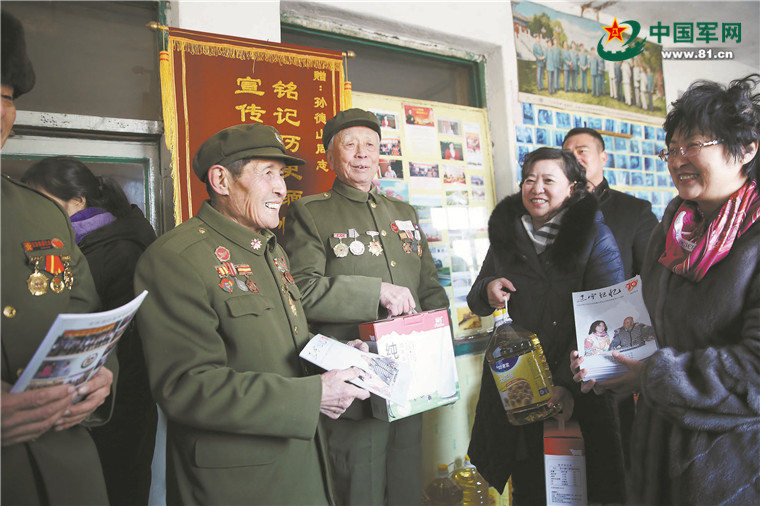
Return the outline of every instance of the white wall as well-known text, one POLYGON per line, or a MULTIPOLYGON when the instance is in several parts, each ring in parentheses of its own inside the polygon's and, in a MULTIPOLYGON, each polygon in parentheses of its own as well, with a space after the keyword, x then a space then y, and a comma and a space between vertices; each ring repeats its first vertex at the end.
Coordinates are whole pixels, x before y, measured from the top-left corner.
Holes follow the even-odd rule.
POLYGON ((166 13, 168 26, 186 29, 275 42, 280 42, 280 0, 247 0, 239 1, 217 0, 168 0, 166 13))

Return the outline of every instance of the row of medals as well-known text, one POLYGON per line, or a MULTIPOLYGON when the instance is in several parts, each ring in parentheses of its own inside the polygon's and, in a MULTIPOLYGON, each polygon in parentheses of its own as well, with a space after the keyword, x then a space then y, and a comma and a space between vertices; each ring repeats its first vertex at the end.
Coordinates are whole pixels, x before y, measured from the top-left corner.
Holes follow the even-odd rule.
MULTIPOLYGON (((230 253, 228 249, 220 246, 215 251, 215 256, 222 263, 215 268, 220 278, 219 287, 229 293, 233 292, 232 280, 234 280, 236 286, 242 291, 247 292, 258 293, 259 289, 257 285, 253 280, 251 276, 253 275, 250 265, 246 264, 235 264, 230 261, 230 253), (245 277, 245 281, 239 278, 240 274, 245 277)), ((288 284, 294 284, 294 277, 288 272, 286 262, 284 257, 274 258, 274 262, 280 273, 283 288, 288 284)), ((297 309, 294 301, 288 290, 289 305, 294 315, 297 315, 297 309)))
MULTIPOLYGON (((365 252, 365 244, 358 239, 360 235, 356 229, 349 229, 348 234, 342 233, 335 233, 332 235, 340 241, 333 248, 334 254, 339 258, 347 257, 349 251, 354 255, 359 256, 365 252), (354 240, 347 245, 341 241, 348 236, 354 240)), ((421 236, 417 226, 403 228, 399 227, 398 222, 391 223, 391 229, 398 234, 402 242, 402 247, 405 252, 409 254, 416 252, 418 256, 422 256, 422 248, 420 242, 421 236)), ((377 238, 379 234, 377 231, 367 231, 366 234, 370 236, 371 240, 367 248, 370 253, 378 257, 383 251, 382 246, 377 238)))
POLYGON ((71 289, 74 281, 74 277, 70 267, 71 258, 70 255, 47 255, 41 256, 30 257, 30 261, 34 264, 34 272, 27 278, 27 285, 30 292, 35 296, 40 296, 48 292, 48 287, 53 292, 59 294, 66 288, 71 289), (45 271, 40 271, 40 263, 45 261, 45 271), (46 273, 53 275, 51 280, 46 273))

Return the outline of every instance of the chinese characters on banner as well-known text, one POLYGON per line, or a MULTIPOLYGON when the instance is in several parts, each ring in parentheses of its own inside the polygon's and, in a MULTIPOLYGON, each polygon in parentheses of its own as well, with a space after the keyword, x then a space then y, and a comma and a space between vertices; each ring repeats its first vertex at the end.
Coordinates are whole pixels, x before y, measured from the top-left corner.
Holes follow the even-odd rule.
MULTIPOLYGON (((322 140, 322 132, 326 121, 340 111, 344 80, 341 52, 332 51, 169 28, 168 50, 161 53, 162 97, 167 144, 172 153, 172 175, 174 182, 174 205, 175 223, 179 224, 194 215, 207 197, 205 186, 192 172, 192 158, 202 143, 219 130, 237 124, 263 123, 278 129, 288 150, 308 162, 304 165, 286 167, 285 178, 288 189, 283 207, 304 196, 327 190, 331 187, 334 175, 327 166, 322 140)), ((286 210, 282 209, 277 233, 281 238, 286 210)))

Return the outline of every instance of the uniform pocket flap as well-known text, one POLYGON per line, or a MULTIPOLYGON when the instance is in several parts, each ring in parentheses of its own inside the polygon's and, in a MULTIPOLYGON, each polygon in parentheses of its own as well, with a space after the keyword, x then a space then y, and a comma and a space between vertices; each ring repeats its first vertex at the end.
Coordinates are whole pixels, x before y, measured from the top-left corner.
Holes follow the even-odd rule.
POLYGON ((274 307, 266 296, 259 294, 247 294, 245 295, 229 298, 226 302, 230 315, 234 317, 238 317, 251 314, 256 315, 262 315, 265 311, 270 310, 274 307))
POLYGON ((288 443, 284 438, 263 438, 254 436, 232 435, 219 435, 217 436, 205 436, 198 439, 195 443, 195 465, 202 468, 220 468, 237 467, 272 464, 284 451, 288 443))

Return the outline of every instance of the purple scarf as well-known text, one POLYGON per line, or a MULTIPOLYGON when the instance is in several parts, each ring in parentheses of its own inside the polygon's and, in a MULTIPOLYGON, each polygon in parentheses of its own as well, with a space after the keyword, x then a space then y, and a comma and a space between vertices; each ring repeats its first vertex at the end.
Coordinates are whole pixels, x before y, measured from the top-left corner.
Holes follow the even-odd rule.
POLYGON ((103 209, 98 207, 89 207, 74 214, 70 218, 75 234, 75 241, 78 243, 89 233, 111 223, 116 220, 115 216, 103 209))

